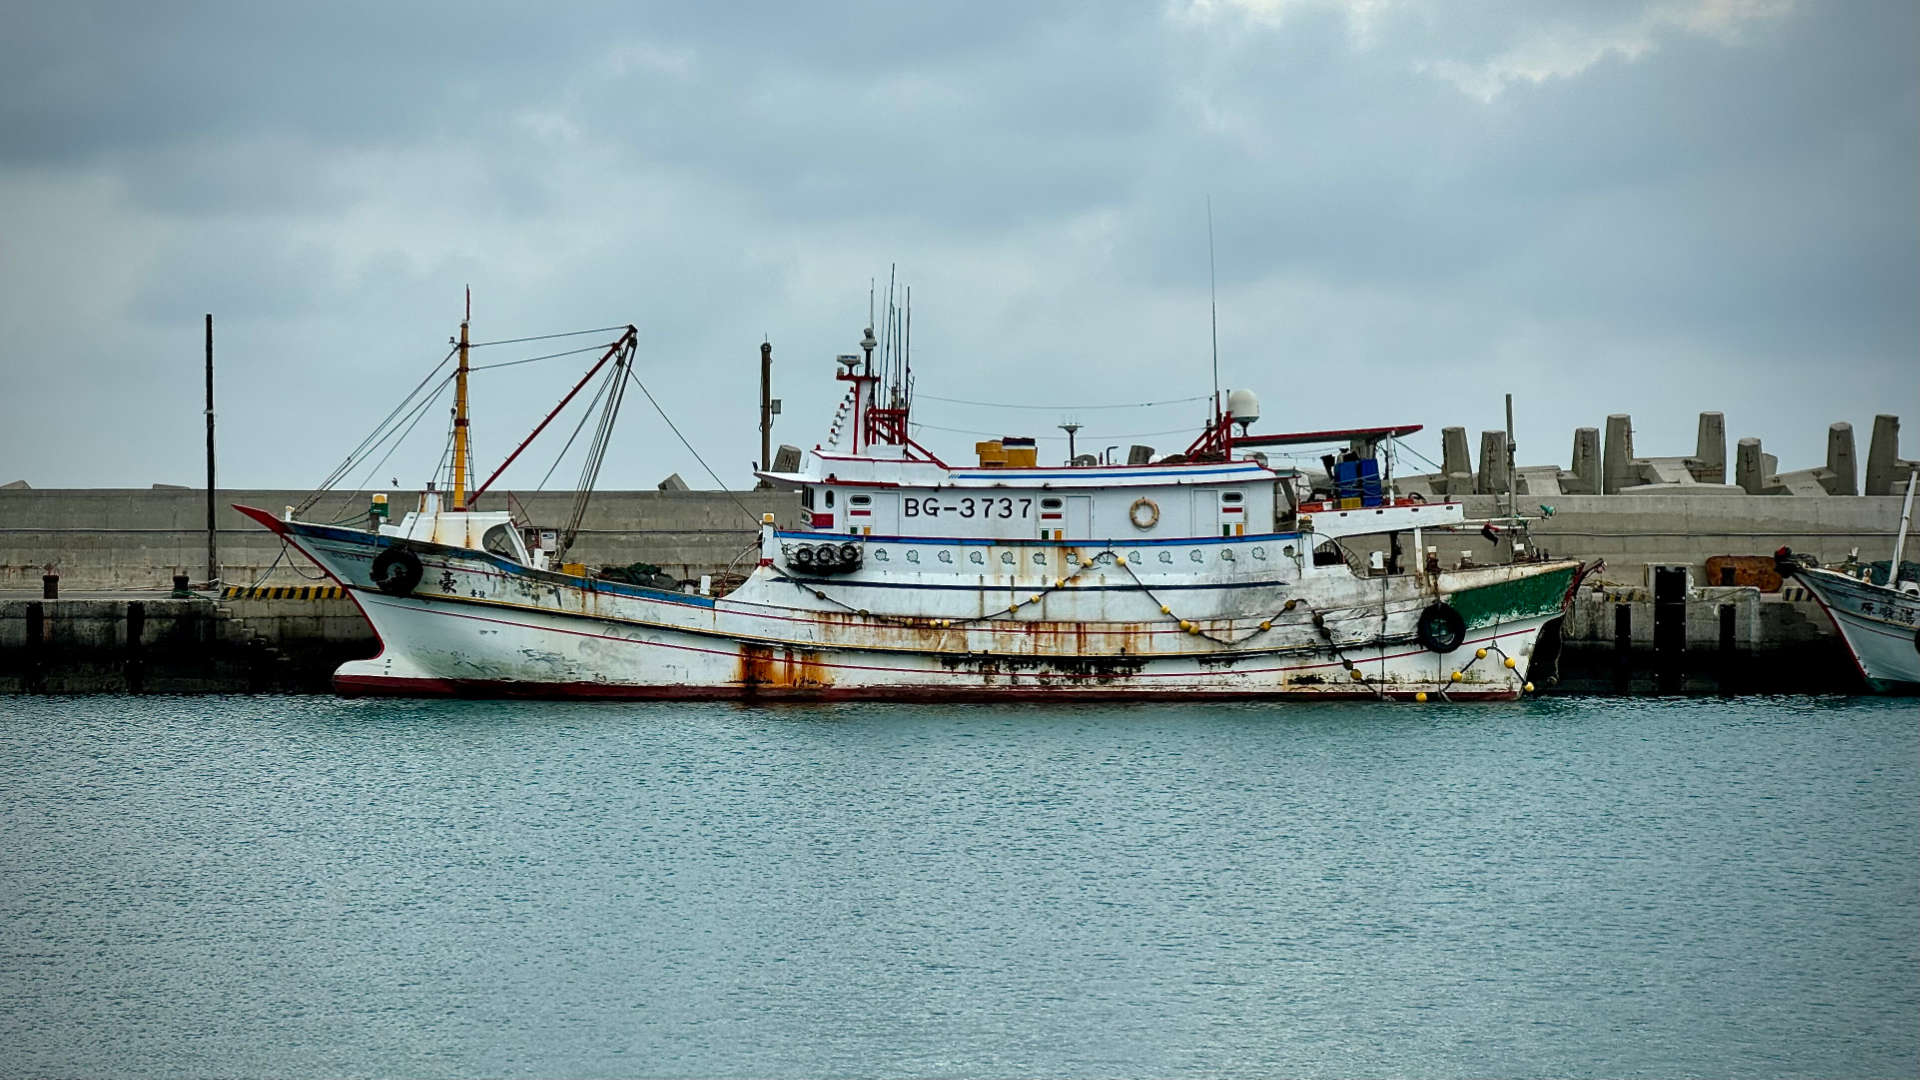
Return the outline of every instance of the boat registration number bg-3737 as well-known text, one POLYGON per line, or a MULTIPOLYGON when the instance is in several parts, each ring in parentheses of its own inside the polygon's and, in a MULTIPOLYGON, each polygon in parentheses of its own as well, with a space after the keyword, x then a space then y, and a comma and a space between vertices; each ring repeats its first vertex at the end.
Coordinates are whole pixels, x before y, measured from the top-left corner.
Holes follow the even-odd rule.
POLYGON ((936 497, 903 497, 901 504, 903 518, 927 517, 934 518, 946 516, 964 519, 985 518, 1002 519, 1031 518, 1033 498, 989 497, 963 497, 944 502, 936 497))

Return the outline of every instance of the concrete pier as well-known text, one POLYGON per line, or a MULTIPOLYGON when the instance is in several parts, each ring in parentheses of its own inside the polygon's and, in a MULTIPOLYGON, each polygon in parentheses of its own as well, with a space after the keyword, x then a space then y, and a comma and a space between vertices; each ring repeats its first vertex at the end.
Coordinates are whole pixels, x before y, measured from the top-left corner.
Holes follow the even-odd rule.
MULTIPOLYGON (((1707 581, 1707 561, 1721 556, 1765 556, 1783 544, 1828 563, 1890 558, 1911 460, 1900 457, 1898 417, 1877 416, 1862 484, 1851 424, 1830 424, 1824 463, 1784 473, 1756 436, 1737 439, 1729 485, 1725 417, 1702 412, 1690 456, 1641 457, 1629 414, 1574 431, 1569 466, 1514 464, 1512 480, 1535 553, 1607 562, 1597 582, 1605 597, 1579 596, 1563 633, 1569 671, 1600 672, 1612 687, 1620 671, 1669 670, 1679 654, 1696 680, 1706 657, 1716 657, 1715 685, 1759 685, 1769 673, 1793 676, 1781 689, 1847 688, 1851 671, 1825 617, 1789 590, 1772 593, 1707 581)), ((350 601, 339 599, 216 600, 205 596, 205 492, 189 488, 38 490, 16 483, 0 486, 0 690, 325 689, 326 675, 342 661, 372 654, 377 645, 350 601), (201 599, 171 599, 179 574, 203 591, 201 599)), ((793 528, 801 513, 796 493, 770 490, 736 493, 675 490, 601 492, 594 498, 571 558, 595 566, 652 563, 674 580, 724 579, 751 570, 760 514, 793 528)), ((219 491, 217 538, 225 584, 305 587, 324 579, 315 566, 227 506, 236 502, 278 511, 305 498, 302 491, 219 491)), ((1463 501, 1469 520, 1503 516, 1509 464, 1505 431, 1482 431, 1477 469, 1464 426, 1443 428, 1440 472, 1394 478, 1398 491, 1463 501)), ((330 495, 303 517, 364 525, 372 492, 330 495)), ((547 492, 515 497, 515 508, 533 522, 564 521, 573 493, 547 492)), ((413 505, 414 493, 391 492, 396 517, 413 505)))
POLYGON ((333 670, 348 660, 375 655, 379 643, 355 606, 349 600, 218 602, 210 598, 173 599, 155 596, 0 601, 0 693, 154 693, 325 692, 333 670))

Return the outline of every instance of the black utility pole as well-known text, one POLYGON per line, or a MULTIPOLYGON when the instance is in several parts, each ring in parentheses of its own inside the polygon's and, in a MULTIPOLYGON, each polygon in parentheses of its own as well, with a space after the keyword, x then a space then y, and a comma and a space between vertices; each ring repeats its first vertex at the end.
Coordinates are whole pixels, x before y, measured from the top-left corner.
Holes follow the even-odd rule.
POLYGON ((209 313, 205 316, 206 464, 207 473, 206 492, 206 530, 207 552, 206 579, 209 585, 219 579, 216 543, 215 439, 213 344, 213 316, 209 313))
POLYGON ((763 342, 760 348, 761 360, 760 395, 760 412, 761 454, 759 466, 762 471, 771 471, 772 465, 770 435, 772 423, 770 380, 771 382, 771 342, 763 342))

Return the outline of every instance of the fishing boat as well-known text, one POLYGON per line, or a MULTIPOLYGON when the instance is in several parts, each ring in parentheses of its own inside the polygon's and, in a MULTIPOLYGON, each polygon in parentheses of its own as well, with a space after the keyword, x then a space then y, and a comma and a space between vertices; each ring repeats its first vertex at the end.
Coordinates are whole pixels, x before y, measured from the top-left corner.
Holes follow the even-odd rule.
POLYGON ((1821 568, 1783 546, 1775 554, 1776 566, 1783 577, 1790 577, 1804 585, 1830 619, 1850 651, 1856 667, 1870 691, 1886 694, 1920 694, 1920 580, 1903 574, 1903 558, 1911 524, 1916 488, 1920 488, 1920 470, 1910 474, 1894 549, 1883 580, 1876 582, 1875 567, 1854 565, 1839 569, 1821 568))
MULTIPOLYGON (((500 472, 469 490, 466 323, 461 324, 451 489, 425 491, 397 522, 374 513, 362 528, 239 507, 331 575, 363 612, 381 641, 377 656, 340 666, 333 680, 339 694, 825 700, 1478 699, 1510 699, 1528 691, 1537 641, 1564 610, 1582 567, 1537 557, 1510 535, 1504 545, 1522 557, 1498 565, 1439 558, 1440 542, 1503 543, 1495 525, 1466 522, 1461 504, 1396 494, 1390 448, 1415 425, 1256 436, 1258 399, 1246 390, 1211 395, 1208 417, 1186 452, 1119 464, 1086 457, 1043 466, 1029 438, 981 441, 971 462, 951 465, 912 436, 912 359, 865 331, 860 353, 837 356, 833 371, 845 392, 825 437, 792 471, 759 471, 766 483, 799 493, 798 527, 759 522, 757 564, 738 587, 718 596, 611 579, 562 558, 566 534, 478 504, 500 472), (1336 444, 1322 483, 1266 457, 1275 448, 1336 444)), ((610 363, 613 381, 630 378, 636 335, 629 326, 572 393, 610 363)))

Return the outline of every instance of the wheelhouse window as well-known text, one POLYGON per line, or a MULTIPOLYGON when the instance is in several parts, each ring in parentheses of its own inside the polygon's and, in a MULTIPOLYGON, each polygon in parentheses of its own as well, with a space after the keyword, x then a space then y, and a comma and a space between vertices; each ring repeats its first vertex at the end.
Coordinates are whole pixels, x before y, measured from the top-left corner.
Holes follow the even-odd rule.
POLYGON ((805 487, 801 489, 801 502, 804 509, 811 510, 815 507, 815 496, 814 489, 810 487, 805 487))
POLYGON ((850 497, 850 506, 863 508, 871 506, 871 496, 865 495, 855 495, 850 497))
POLYGON ((825 493, 825 508, 832 509, 835 503, 835 495, 833 489, 827 489, 825 493))
POLYGON ((507 524, 498 524, 490 528, 482 535, 482 548, 492 554, 511 560, 519 561, 522 557, 513 539, 511 526, 507 524))
POLYGON ((1041 503, 1042 509, 1051 510, 1059 510, 1063 505, 1061 498, 1042 498, 1041 503))

